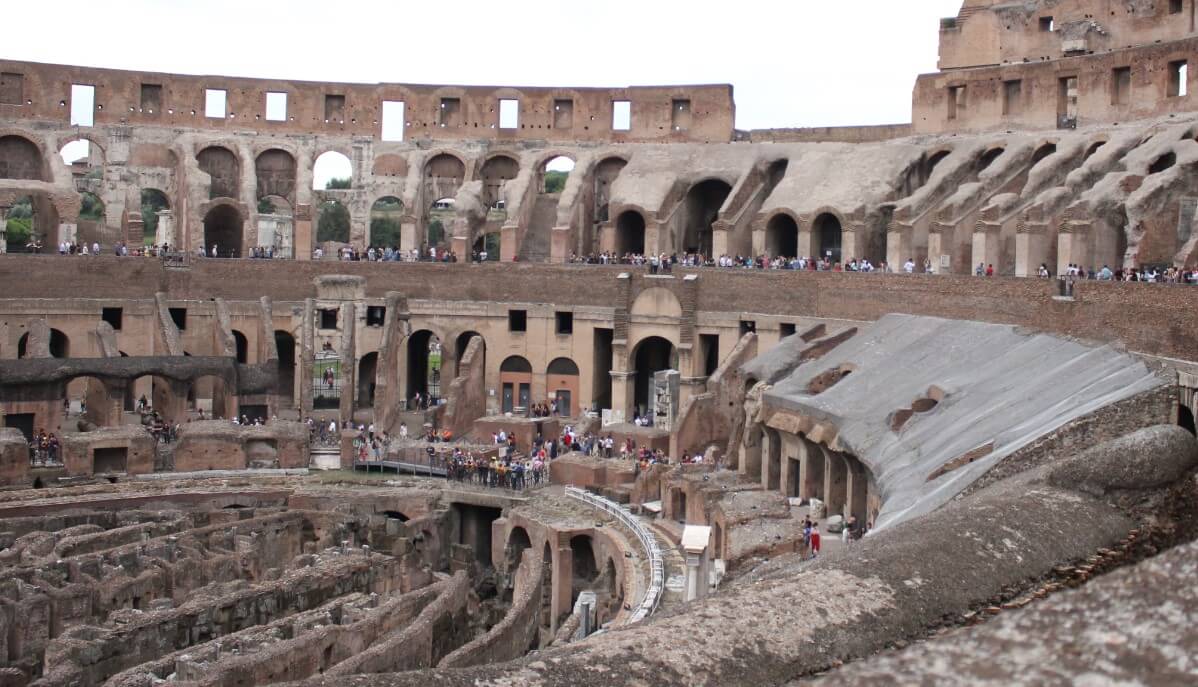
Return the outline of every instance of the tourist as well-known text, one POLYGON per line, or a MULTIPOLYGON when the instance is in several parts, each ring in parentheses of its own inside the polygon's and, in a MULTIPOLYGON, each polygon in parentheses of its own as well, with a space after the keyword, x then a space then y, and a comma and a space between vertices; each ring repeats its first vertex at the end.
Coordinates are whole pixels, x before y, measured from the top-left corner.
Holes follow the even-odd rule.
POLYGON ((819 554, 821 546, 821 539, 818 524, 812 524, 809 540, 810 552, 810 558, 815 559, 819 554))

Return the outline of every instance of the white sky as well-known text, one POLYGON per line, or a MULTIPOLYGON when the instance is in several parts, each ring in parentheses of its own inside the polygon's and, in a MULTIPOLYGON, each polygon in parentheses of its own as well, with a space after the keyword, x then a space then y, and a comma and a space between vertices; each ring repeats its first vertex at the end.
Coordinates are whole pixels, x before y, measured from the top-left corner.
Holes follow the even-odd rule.
POLYGON ((738 129, 893 123, 910 121, 911 92, 916 75, 936 70, 939 17, 956 16, 963 0, 700 0, 680 1, 626 0, 548 2, 541 0, 426 2, 281 0, 250 2, 243 0, 61 0, 40 3, 12 2, 5 9, 6 27, 55 27, 54 41, 38 30, 7 30, 0 51, 5 58, 127 69, 323 81, 540 86, 606 86, 725 83, 734 85, 738 129))

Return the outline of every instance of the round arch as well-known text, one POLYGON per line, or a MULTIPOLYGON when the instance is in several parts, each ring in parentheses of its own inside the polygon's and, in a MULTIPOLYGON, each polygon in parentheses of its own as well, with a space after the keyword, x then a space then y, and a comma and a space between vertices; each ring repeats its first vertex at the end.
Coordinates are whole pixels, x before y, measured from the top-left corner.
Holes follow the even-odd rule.
POLYGON ((505 546, 505 556, 506 568, 509 578, 514 574, 520 562, 523 552, 532 547, 531 540, 527 531, 524 527, 516 526, 509 532, 508 539, 505 546))
POLYGON ((378 352, 371 352, 361 357, 358 364, 357 381, 356 408, 372 408, 375 400, 376 378, 379 355, 378 352))
POLYGON ((218 145, 213 145, 204 148, 197 153, 196 158, 200 170, 210 176, 211 180, 209 199, 224 198, 239 199, 240 177, 240 160, 236 153, 228 148, 218 145))
POLYGON ((794 218, 783 211, 772 216, 766 224, 765 251, 768 255, 777 257, 794 258, 798 257, 798 225, 794 218))
POLYGON ((648 336, 637 343, 633 349, 629 359, 632 364, 632 371, 635 375, 634 400, 634 412, 642 416, 649 412, 649 403, 654 375, 660 371, 678 368, 678 353, 673 343, 661 336, 648 336))
POLYGON ((533 401, 531 390, 532 386, 532 366, 526 358, 514 354, 503 360, 500 366, 501 410, 505 413, 522 412, 528 413, 532 405, 533 401))
POLYGON ((542 157, 537 166, 537 184, 540 192, 550 194, 560 193, 564 190, 570 174, 574 171, 577 163, 573 155, 562 153, 550 153, 542 157))
POLYGON ((692 185, 684 199, 685 219, 679 248, 682 252, 699 254, 708 257, 712 255, 714 234, 713 225, 732 188, 731 184, 721 179, 713 178, 700 181, 692 185))
POLYGON ((455 363, 455 376, 460 375, 461 371, 461 361, 471 340, 477 336, 482 342, 482 352, 484 356, 482 362, 483 368, 485 371, 486 342, 485 338, 480 334, 474 331, 465 331, 458 335, 455 341, 454 357, 455 363))
POLYGON ((23 136, 10 134, 0 136, 0 178, 23 180, 45 180, 46 170, 42 152, 38 145, 23 136))
POLYGON ((244 333, 235 329, 231 331, 235 345, 235 353, 236 359, 239 364, 247 364, 249 351, 248 340, 244 333))
POLYGON ((839 263, 842 259, 842 253, 843 230, 840 218, 830 212, 824 212, 816 217, 812 224, 813 235, 817 243, 819 259, 826 259, 832 263, 839 263))
POLYGON ((627 210, 620 214, 616 222, 614 250, 618 256, 629 255, 642 255, 645 251, 645 231, 646 223, 643 215, 636 210, 627 210))
POLYGON ((402 226, 402 220, 405 210, 402 200, 395 196, 389 195, 378 198, 372 205, 370 213, 368 244, 373 246, 398 248, 401 240, 402 226))
POLYGON ((256 187, 256 198, 260 200, 273 196, 286 199, 288 203, 294 204, 297 180, 297 160, 291 152, 278 148, 271 148, 259 153, 255 160, 256 187))
POLYGON ((240 257, 243 245, 244 221, 238 208, 230 203, 220 203, 209 209, 203 218, 204 238, 203 246, 207 256, 225 258, 240 257))
MULTIPOLYGON (((64 359, 70 357, 70 341, 68 336, 60 330, 51 328, 50 332, 49 349, 50 357, 55 358, 64 359)), ((22 359, 28 357, 28 341, 29 333, 27 332, 19 338, 17 347, 18 359, 22 359)))
POLYGON ((483 184, 483 203, 486 208, 497 209, 502 198, 503 189, 507 183, 515 179, 519 173, 520 169, 519 162, 510 155, 503 153, 496 153, 486 159, 480 171, 483 184))
POLYGON ((294 385, 295 381, 296 345, 295 337, 290 332, 283 330, 274 330, 274 336, 278 358, 277 362, 278 370, 278 385, 276 391, 281 402, 285 402, 289 406, 294 403, 294 385))
POLYGON ((352 164, 349 156, 336 149, 322 152, 314 158, 312 168, 313 190, 343 190, 353 188, 355 184, 352 164))
POLYGON ((421 329, 408 337, 407 366, 407 386, 406 395, 411 409, 419 394, 420 404, 434 403, 440 398, 441 388, 442 348, 441 338, 430 329, 421 329))

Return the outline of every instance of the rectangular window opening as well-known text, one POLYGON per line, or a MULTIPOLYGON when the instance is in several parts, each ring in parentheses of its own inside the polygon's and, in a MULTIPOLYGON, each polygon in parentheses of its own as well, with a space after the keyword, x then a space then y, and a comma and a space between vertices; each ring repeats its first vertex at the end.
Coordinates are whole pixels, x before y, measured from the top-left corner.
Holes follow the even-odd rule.
POLYGON ((780 323, 780 338, 786 338, 795 334, 796 334, 796 327, 795 323, 780 323))
POLYGON ((963 117, 966 109, 966 86, 950 86, 948 90, 947 104, 948 108, 947 115, 947 120, 955 120, 963 117))
POLYGON ((346 97, 343 95, 334 95, 325 95, 325 119, 326 123, 344 123, 344 118, 346 102, 346 97))
POLYGON ((338 310, 334 308, 330 309, 321 309, 319 312, 321 329, 336 329, 338 320, 338 310))
POLYGON ((1003 81, 1003 115, 1012 115, 1019 114, 1021 110, 1022 100, 1022 84, 1021 80, 1003 81))
POLYGON ((553 129, 571 129, 573 124, 573 99, 556 99, 554 102, 553 125, 553 129))
POLYGON ((1039 22, 1040 31, 1045 32, 1051 32, 1055 30, 1054 17, 1050 16, 1040 17, 1039 22))
POLYGON ((205 89, 205 118, 223 119, 227 111, 227 92, 222 89, 205 89))
POLYGON ((703 357, 704 365, 704 374, 710 376, 716 372, 718 368, 720 356, 719 347, 719 334, 700 334, 700 350, 703 357))
POLYGON ((89 127, 94 126, 95 100, 95 86, 74 84, 71 87, 70 121, 71 125, 89 127))
POLYGON ((687 99, 672 99, 671 116, 671 122, 672 130, 676 132, 681 132, 689 130, 692 122, 691 101, 687 99))
POLYGON ((142 113, 147 114, 155 114, 160 113, 162 102, 162 86, 157 84, 141 84, 140 89, 140 108, 142 113))
POLYGON ((1129 103, 1132 84, 1130 67, 1121 67, 1113 70, 1112 77, 1112 105, 1125 105, 1129 103))
POLYGON ((1188 93, 1188 62, 1184 60, 1169 62, 1169 72, 1168 97, 1185 97, 1188 93))
POLYGON ((169 308, 169 314, 176 327, 181 331, 187 330, 187 308, 175 308, 169 308))
POLYGON ((555 330, 558 335, 571 335, 573 332, 573 312, 555 312, 555 330))
POLYGON ((107 307, 102 309, 102 320, 107 323, 116 331, 121 331, 123 310, 121 307, 107 307))
POLYGON ((385 306, 368 306, 366 313, 366 322, 367 326, 378 327, 382 327, 385 322, 385 318, 386 310, 385 306))
POLYGON ((743 337, 745 334, 757 331, 756 330, 756 325, 755 321, 745 321, 741 320, 740 323, 740 335, 743 337))
POLYGON ((459 98, 442 98, 440 103, 439 120, 440 127, 452 127, 461 125, 461 104, 459 98))
POLYGON ((527 332, 527 310, 509 310, 509 332, 527 332))
POLYGON ((499 129, 516 129, 519 125, 519 101, 512 99, 499 99, 499 129))
POLYGON ((267 121, 276 121, 278 122, 287 121, 288 94, 284 92, 266 92, 265 115, 267 121))
POLYGON ((631 102, 626 100, 617 100, 612 102, 612 129, 616 131, 627 131, 631 130, 631 102))
POLYGON ((1183 0, 1170 0, 1169 7, 1169 14, 1178 14, 1182 13, 1183 9, 1183 0))
POLYGON ((23 75, 19 73, 12 73, 4 72, 0 74, 0 104, 23 105, 23 75))
POLYGON ((381 116, 381 137, 383 141, 403 141, 404 135, 405 102, 401 101, 383 101, 381 116))

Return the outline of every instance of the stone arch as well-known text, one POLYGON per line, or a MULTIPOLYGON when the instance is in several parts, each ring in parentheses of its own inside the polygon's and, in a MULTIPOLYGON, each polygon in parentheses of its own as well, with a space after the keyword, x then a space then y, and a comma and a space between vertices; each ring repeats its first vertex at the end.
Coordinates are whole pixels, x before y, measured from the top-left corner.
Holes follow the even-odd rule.
POLYGON ((988 168, 1000 157, 1006 152, 1005 148, 1000 146, 996 146, 985 151, 978 159, 975 172, 980 173, 988 168))
POLYGON ((435 401, 440 398, 441 386, 441 366, 442 362, 441 337, 429 329, 421 329, 408 337, 407 346, 407 382, 406 397, 410 403, 418 393, 423 398, 435 401))
POLYGON ((587 534, 574 535, 570 540, 572 580, 571 585, 571 604, 576 602, 580 593, 592 589, 599 576, 599 572, 593 538, 587 534))
POLYGON ((210 419, 222 419, 231 418, 237 411, 236 399, 229 384, 224 378, 214 375, 202 375, 191 381, 187 396, 189 402, 193 403, 193 410, 198 411, 203 410, 210 419))
POLYGON ((396 154, 384 154, 375 156, 374 162, 372 168, 372 175, 376 177, 406 177, 409 169, 407 159, 404 155, 396 154))
POLYGON ((611 186, 628 163, 626 158, 616 155, 606 155, 595 166, 593 174, 594 212, 595 222, 607 222, 610 218, 609 208, 611 193, 611 186))
POLYGON ((1046 158, 1056 153, 1057 151, 1057 145, 1055 141, 1048 141, 1039 146, 1035 151, 1031 159, 1030 166, 1033 167, 1035 166, 1046 158))
POLYGON ((258 155, 255 161, 256 183, 256 199, 261 200, 271 196, 275 196, 286 199, 288 203, 294 205, 297 182, 297 163, 295 157, 288 151, 278 148, 272 148, 264 151, 258 155))
POLYGON ((697 182, 691 186, 683 200, 684 205, 683 224, 678 245, 680 251, 688 253, 697 253, 711 258, 713 247, 713 225, 732 190, 732 185, 722 179, 710 178, 697 182))
POLYGON ((505 413, 514 412, 522 408, 526 413, 533 401, 531 390, 532 386, 532 366, 526 358, 518 355, 512 355, 503 360, 500 366, 499 379, 501 391, 501 411, 505 413))
MULTIPOLYGON (((65 333, 58 329, 51 328, 49 331, 50 337, 48 346, 50 357, 64 359, 70 357, 70 342, 69 338, 65 333)), ((29 333, 25 332, 18 340, 17 350, 19 359, 29 357, 28 344, 29 333)))
POLYGON ((296 356, 295 357, 296 343, 294 335, 284 330, 275 330, 274 335, 278 357, 278 384, 276 392, 281 402, 286 402, 288 406, 293 405, 296 356))
POLYGON ((570 175, 577 166, 576 156, 568 153, 553 151, 542 155, 536 166, 537 174, 536 182, 539 193, 561 193, 564 189, 570 175))
POLYGON ((159 212, 168 212, 172 209, 169 197, 163 190, 150 187, 144 187, 139 190, 139 213, 143 228, 143 240, 147 240, 159 245, 168 243, 174 246, 178 243, 169 220, 167 225, 160 224, 164 218, 159 216, 159 212))
POLYGON ((231 330, 235 345, 235 353, 236 359, 239 364, 248 364, 249 360, 249 351, 248 340, 244 333, 238 330, 231 330))
POLYGON ((212 145, 202 149, 197 153, 196 158, 200 170, 211 177, 209 199, 225 198, 238 199, 240 195, 240 160, 237 154, 228 148, 220 145, 212 145))
POLYGON ((455 341, 454 357, 455 363, 455 376, 461 373, 460 363, 471 340, 476 337, 480 339, 482 348, 481 352, 483 356, 482 361, 483 369, 486 370, 486 340, 482 335, 474 331, 465 331, 458 335, 455 341))
POLYGON ((128 412, 136 412, 140 400, 144 397, 151 411, 157 414, 166 424, 174 424, 183 421, 183 399, 179 393, 180 383, 155 374, 146 374, 128 381, 124 401, 124 410, 128 412))
POLYGON ((632 349, 629 359, 632 365, 630 371, 635 373, 634 406, 641 415, 647 413, 653 377, 656 372, 669 369, 678 369, 678 353, 673 342, 659 336, 647 336, 639 341, 632 349))
MULTIPOLYGON (((91 375, 77 375, 64 384, 64 397, 68 402, 76 400, 82 402, 84 410, 82 414, 83 419, 100 427, 113 426, 119 423, 117 418, 111 416, 115 409, 109 395, 110 391, 104 379, 91 375)), ((64 425, 64 430, 68 428, 64 425)))
POLYGON ((682 317, 682 307, 679 300, 672 291, 663 287, 652 287, 643 290, 637 294, 630 309, 630 315, 640 315, 649 316, 660 319, 673 319, 682 317))
POLYGON ((244 219, 239 209, 235 204, 226 202, 213 205, 205 214, 203 220, 204 239, 203 246, 208 257, 218 257, 225 258, 241 256, 244 238, 244 219), (213 246, 217 247, 216 256, 213 255, 213 246))
POLYGON ((313 157, 312 168, 313 190, 342 190, 356 186, 356 180, 350 155, 336 148, 324 150, 313 157), (342 182, 348 178, 348 185, 336 182, 342 182))
POLYGON ((506 184, 516 178, 520 170, 519 162, 513 156, 503 153, 495 153, 488 157, 482 166, 480 172, 483 184, 483 202, 486 208, 496 208, 499 201, 503 200, 502 191, 506 184))
POLYGON ((812 233, 818 249, 818 258, 827 259, 834 264, 842 261, 843 225, 841 218, 833 212, 823 212, 816 217, 812 224, 812 233))
POLYGON ((0 136, 0 178, 7 179, 30 180, 46 180, 46 168, 43 155, 40 147, 24 136, 9 134, 0 136))
POLYGON ((91 134, 76 133, 58 140, 58 152, 63 164, 76 174, 85 178, 103 178, 103 172, 106 161, 106 150, 91 134))
POLYGON ((790 258, 798 258, 798 224, 795 218, 785 211, 778 211, 766 222, 765 253, 770 256, 775 257, 779 256, 790 258))
POLYGON ((646 223, 643 215, 635 210, 625 210, 618 218, 616 222, 614 252, 618 255, 639 255, 645 253, 645 233, 646 223))
POLYGON ((371 206, 368 239, 368 245, 384 247, 389 246, 397 248, 400 244, 402 231, 402 219, 405 213, 404 203, 397 196, 387 195, 377 199, 371 206))
POLYGON ((523 552, 532 546, 528 532, 524 527, 516 526, 510 530, 505 547, 505 555, 506 571, 509 576, 513 576, 520 562, 523 552))
POLYGON ((578 402, 580 395, 580 390, 579 386, 580 374, 577 364, 571 359, 567 357, 561 357, 551 360, 546 369, 546 392, 553 397, 556 405, 556 414, 560 416, 573 417, 578 415, 578 402))

